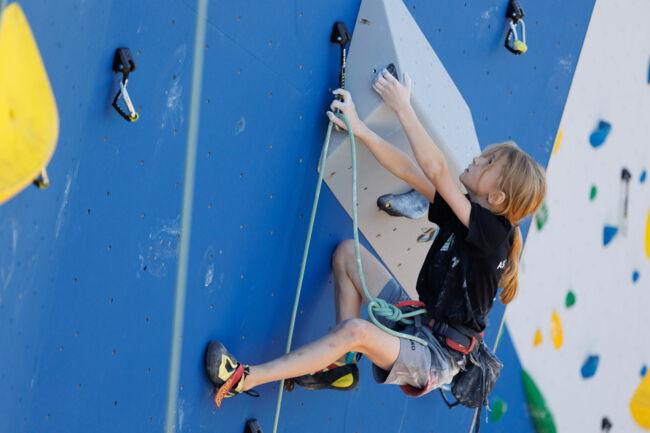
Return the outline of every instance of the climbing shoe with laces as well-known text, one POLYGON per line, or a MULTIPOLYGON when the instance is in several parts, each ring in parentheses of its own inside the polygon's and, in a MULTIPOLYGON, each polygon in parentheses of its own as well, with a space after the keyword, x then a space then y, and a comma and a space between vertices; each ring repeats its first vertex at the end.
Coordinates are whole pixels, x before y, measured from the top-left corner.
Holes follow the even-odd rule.
POLYGON ((320 390, 327 389, 345 391, 350 390, 356 387, 359 381, 359 371, 357 362, 361 354, 351 352, 347 354, 345 362, 337 361, 323 369, 311 374, 305 375, 291 379, 294 383, 299 385, 304 388, 311 390, 320 390))
POLYGON ((255 397, 260 396, 255 390, 243 391, 244 382, 249 373, 249 366, 242 365, 232 356, 220 342, 212 341, 206 347, 205 352, 204 365, 208 376, 210 380, 214 385, 216 389, 214 400, 218 408, 224 398, 232 397, 242 392, 248 395, 255 397))

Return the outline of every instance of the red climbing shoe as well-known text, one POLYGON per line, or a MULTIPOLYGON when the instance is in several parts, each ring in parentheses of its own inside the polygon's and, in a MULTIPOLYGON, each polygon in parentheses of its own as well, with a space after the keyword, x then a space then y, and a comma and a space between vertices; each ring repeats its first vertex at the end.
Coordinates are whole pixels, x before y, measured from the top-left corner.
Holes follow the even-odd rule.
POLYGON ((242 365, 232 356, 220 342, 212 341, 207 346, 205 350, 204 366, 211 382, 215 385, 216 389, 214 400, 218 408, 224 398, 232 397, 242 392, 248 395, 255 397, 260 396, 255 390, 243 391, 243 386, 245 379, 249 373, 249 366, 242 365))
POLYGON ((310 390, 317 390, 328 389, 344 391, 350 390, 356 387, 359 381, 359 370, 356 362, 360 358, 360 354, 348 353, 345 362, 337 361, 331 364, 325 368, 314 373, 291 379, 296 384, 310 390))

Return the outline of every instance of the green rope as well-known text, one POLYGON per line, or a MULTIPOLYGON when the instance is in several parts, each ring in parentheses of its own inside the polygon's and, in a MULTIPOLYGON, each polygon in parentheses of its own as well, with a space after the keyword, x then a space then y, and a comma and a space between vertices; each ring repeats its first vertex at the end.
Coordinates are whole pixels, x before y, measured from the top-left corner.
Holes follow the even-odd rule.
MULTIPOLYGON (((348 120, 342 113, 337 114, 346 124, 351 144, 352 159, 353 217, 353 226, 356 260, 361 283, 365 296, 368 301, 368 314, 374 324, 386 332, 397 337, 412 340, 426 346, 427 342, 417 337, 392 330, 383 325, 377 320, 376 315, 387 318, 393 321, 400 321, 409 324, 414 322, 409 318, 426 312, 425 308, 408 313, 404 313, 398 308, 382 299, 371 296, 366 285, 361 262, 358 230, 357 199, 356 143, 348 120)), ((307 260, 323 178, 327 153, 329 145, 333 123, 329 122, 319 161, 318 170, 319 174, 304 248, 303 255, 290 323, 285 353, 290 353, 301 291, 307 260)), ((277 433, 285 379, 280 381, 272 433, 277 433)))
MULTIPOLYGON (((287 343, 285 353, 290 352, 296 318, 301 290, 305 272, 310 243, 322 184, 325 165, 325 161, 330 140, 331 132, 333 124, 330 121, 321 153, 318 172, 319 174, 306 238, 298 282, 294 302, 290 323, 287 343)), ((280 383, 278 393, 273 428, 272 432, 277 433, 279 418, 284 387, 284 378, 280 383)))
POLYGON ((356 262, 360 280, 363 291, 368 303, 368 314, 372 322, 381 329, 391 335, 417 342, 427 347, 427 341, 412 335, 398 332, 387 327, 377 320, 376 315, 384 317, 392 321, 401 321, 408 324, 413 322, 408 318, 421 314, 426 313, 426 309, 419 309, 409 313, 404 313, 394 305, 389 303, 382 299, 372 297, 366 285, 361 261, 358 228, 357 177, 356 144, 353 132, 350 124, 347 118, 341 113, 337 113, 337 117, 341 118, 345 122, 348 132, 351 148, 352 170, 352 201, 353 229, 355 249, 356 262))
POLYGON ((181 233, 174 305, 169 372, 167 404, 165 422, 165 433, 172 433, 176 432, 176 420, 183 339, 184 318, 186 298, 187 276, 188 269, 195 176, 196 159, 198 140, 200 112, 200 100, 203 68, 204 46, 206 31, 208 0, 199 0, 196 18, 196 23, 190 104, 185 166, 184 186, 182 200, 182 210, 181 233))

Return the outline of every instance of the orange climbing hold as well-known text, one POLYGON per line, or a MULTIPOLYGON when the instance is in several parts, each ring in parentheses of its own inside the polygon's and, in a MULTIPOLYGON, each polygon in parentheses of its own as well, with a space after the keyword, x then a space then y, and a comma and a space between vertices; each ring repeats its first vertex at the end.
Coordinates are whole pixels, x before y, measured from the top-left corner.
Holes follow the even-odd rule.
POLYGON ((559 149, 561 142, 563 138, 563 133, 562 129, 559 129, 557 134, 553 149, 552 150, 552 154, 556 154, 559 149))
POLYGON ((541 331, 538 328, 535 333, 534 339, 533 343, 534 347, 538 347, 543 341, 543 339, 541 331))
POLYGON ((650 257, 650 211, 648 211, 647 220, 646 220, 645 241, 645 249, 646 255, 649 259, 650 257))
POLYGON ((551 337, 554 347, 559 350, 563 344, 563 330, 561 321, 559 316, 555 310, 554 310, 552 314, 551 321, 551 337))

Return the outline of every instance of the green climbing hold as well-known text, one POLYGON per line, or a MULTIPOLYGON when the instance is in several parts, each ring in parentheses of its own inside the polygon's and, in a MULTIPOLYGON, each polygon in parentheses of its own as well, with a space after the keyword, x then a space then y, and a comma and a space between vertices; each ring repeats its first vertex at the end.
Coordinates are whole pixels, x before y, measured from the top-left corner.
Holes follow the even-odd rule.
POLYGON ((529 414, 535 427, 536 433, 557 433, 553 417, 546 404, 544 399, 540 391, 532 379, 525 370, 522 369, 522 379, 528 407, 529 414))
POLYGON ((590 200, 592 201, 596 198, 597 194, 597 187, 594 185, 592 185, 590 192, 590 200))
POLYGON ((490 417, 490 421, 493 422, 499 421, 507 411, 508 407, 506 402, 501 399, 496 397, 490 406, 491 408, 490 417))
POLYGON ((541 230, 548 220, 548 208, 546 203, 545 201, 537 212, 536 211, 535 217, 536 225, 538 230, 541 230))
POLYGON ((569 291, 566 296, 566 298, 565 303, 567 308, 570 308, 575 304, 576 300, 575 294, 571 291, 569 291))

